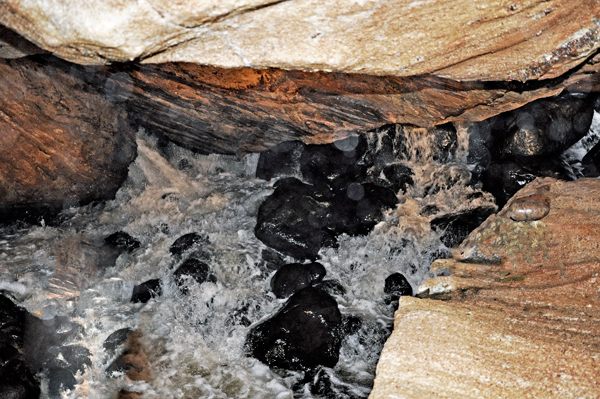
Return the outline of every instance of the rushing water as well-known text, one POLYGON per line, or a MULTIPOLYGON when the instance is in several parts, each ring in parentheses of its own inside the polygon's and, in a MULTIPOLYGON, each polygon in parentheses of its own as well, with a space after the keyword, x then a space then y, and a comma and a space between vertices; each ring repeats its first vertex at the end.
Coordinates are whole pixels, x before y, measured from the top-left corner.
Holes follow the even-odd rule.
MULTIPOLYGON (((82 345, 92 353, 91 366, 76 376, 79 383, 73 392, 64 392, 63 397, 111 398, 121 389, 142 392, 144 398, 270 398, 314 397, 308 385, 302 386, 299 373, 277 374, 255 359, 245 356, 243 345, 250 327, 238 322, 241 314, 255 324, 276 312, 286 301, 275 298, 268 287, 272 271, 265 267, 261 254, 265 246, 253 236, 259 204, 273 191, 273 183, 254 178, 258 155, 250 154, 240 159, 228 156, 194 154, 172 144, 158 149, 154 139, 139 131, 138 136, 138 158, 130 167, 128 179, 113 201, 81 207, 66 208, 57 227, 41 225, 21 229, 5 228, 0 237, 0 288, 7 291, 48 326, 64 326, 54 320, 67 315, 73 324, 83 326, 83 336, 74 335, 70 344, 82 345), (179 236, 190 232, 204 232, 211 238, 206 250, 211 254, 209 263, 217 279, 216 283, 189 283, 189 293, 183 296, 170 277, 177 265, 168 248, 179 236), (152 371, 149 381, 131 381, 124 375, 107 376, 104 371, 113 359, 103 348, 104 340, 115 331, 125 327, 140 330, 152 371), (102 239, 119 229, 129 233, 143 244, 135 252, 121 254, 113 265, 103 269, 102 239), (135 304, 128 302, 134 285, 158 277, 164 282, 162 296, 145 304, 135 304)), ((319 254, 327 272, 326 279, 337 279, 348 291, 336 296, 342 314, 359 316, 363 322, 359 331, 344 340, 339 361, 333 370, 326 370, 332 382, 337 397, 366 397, 370 392, 380 351, 392 325, 393 309, 384 303, 384 280, 390 273, 403 272, 415 288, 426 278, 431 260, 448 252, 437 233, 430 230, 429 221, 434 215, 421 215, 421 209, 434 204, 438 215, 494 202, 489 194, 472 196, 478 189, 468 185, 470 175, 466 163, 468 137, 465 129, 459 129, 457 153, 442 163, 431 160, 429 137, 408 133, 408 158, 404 162, 413 169, 415 184, 406 194, 399 193, 400 205, 386 213, 385 219, 366 237, 339 237, 339 248, 323 248, 319 254)))

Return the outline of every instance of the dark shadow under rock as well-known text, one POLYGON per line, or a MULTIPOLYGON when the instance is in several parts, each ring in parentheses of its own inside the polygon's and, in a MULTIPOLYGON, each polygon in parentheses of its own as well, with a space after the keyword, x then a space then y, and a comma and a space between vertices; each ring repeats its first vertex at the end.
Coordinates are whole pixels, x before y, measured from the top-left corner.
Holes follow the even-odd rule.
POLYGON ((332 368, 337 363, 342 339, 340 329, 342 322, 342 317, 336 301, 328 294, 317 288, 309 287, 295 293, 273 317, 252 328, 247 337, 246 344, 250 354, 271 367, 293 370, 307 370, 321 365, 332 368))
POLYGON ((446 247, 451 248, 459 244, 476 228, 492 214, 496 211, 495 205, 489 205, 467 210, 463 212, 442 215, 431 220, 430 224, 432 228, 437 231, 442 231, 441 240, 446 247))
POLYGON ((35 378, 29 365, 27 364, 20 351, 24 342, 26 311, 17 306, 7 297, 0 295, 0 399, 25 399, 38 398, 40 395, 40 384, 35 378))

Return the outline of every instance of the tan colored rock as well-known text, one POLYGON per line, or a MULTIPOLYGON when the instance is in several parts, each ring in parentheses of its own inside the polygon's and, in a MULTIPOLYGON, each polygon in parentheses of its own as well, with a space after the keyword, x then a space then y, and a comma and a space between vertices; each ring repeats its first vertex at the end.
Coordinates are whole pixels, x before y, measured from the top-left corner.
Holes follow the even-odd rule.
POLYGON ((492 216, 470 235, 455 253, 455 260, 437 260, 431 270, 448 269, 451 275, 427 280, 420 289, 419 296, 445 300, 402 298, 396 315, 394 332, 386 344, 378 365, 374 389, 370 398, 597 398, 600 391, 600 259, 597 254, 600 244, 600 179, 583 179, 573 182, 558 181, 550 178, 539 178, 518 192, 497 215, 492 216), (527 221, 511 220, 515 210, 525 207, 543 207, 547 200, 550 204, 550 211, 544 217, 542 212, 527 221))
POLYGON ((461 303, 447 303, 433 300, 402 297, 396 314, 394 332, 386 343, 377 367, 377 375, 370 399, 415 398, 455 398, 460 399, 507 398, 597 398, 600 387, 600 376, 598 372, 599 353, 580 346, 573 346, 554 337, 545 337, 543 330, 535 331, 531 328, 515 325, 510 315, 461 303))
POLYGON ((311 0, 230 0, 221 2, 194 0, 149 0, 144 2, 120 0, 90 2, 82 0, 69 2, 30 0, 7 0, 0 3, 0 22, 43 48, 71 61, 86 64, 139 59, 148 62, 182 61, 222 67, 282 68, 309 71, 329 71, 400 76, 432 74, 458 80, 521 80, 554 78, 581 63, 599 48, 600 28, 597 18, 600 13, 600 3, 594 0, 411 0, 363 0, 359 1, 311 0))

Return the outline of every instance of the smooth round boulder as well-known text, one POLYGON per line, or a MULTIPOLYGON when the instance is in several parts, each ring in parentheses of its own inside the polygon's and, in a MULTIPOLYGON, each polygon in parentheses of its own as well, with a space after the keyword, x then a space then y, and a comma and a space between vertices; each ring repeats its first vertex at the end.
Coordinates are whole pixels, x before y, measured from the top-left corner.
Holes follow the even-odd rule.
POLYGON ((269 319, 252 328, 247 336, 246 347, 251 355, 271 367, 293 370, 308 370, 319 366, 334 367, 338 361, 342 338, 341 328, 342 322, 342 317, 335 299, 325 292, 317 288, 308 287, 294 293, 279 312, 269 319))

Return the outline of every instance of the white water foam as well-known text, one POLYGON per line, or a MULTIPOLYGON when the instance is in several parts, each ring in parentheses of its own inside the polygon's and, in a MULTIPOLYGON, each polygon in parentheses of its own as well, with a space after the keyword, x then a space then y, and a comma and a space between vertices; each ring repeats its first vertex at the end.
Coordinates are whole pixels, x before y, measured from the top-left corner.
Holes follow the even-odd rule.
MULTIPOLYGON (((243 349, 245 338, 250 328, 236 321, 236 315, 243 313, 254 325, 276 312, 286 302, 275 298, 269 289, 270 276, 262 265, 261 251, 266 247, 253 236, 259 204, 273 191, 273 183, 254 178, 258 155, 251 154, 239 159, 233 156, 199 155, 173 145, 159 149, 154 139, 140 131, 138 135, 138 157, 130 167, 129 177, 113 201, 66 210, 58 227, 40 226, 0 236, 0 287, 9 291, 28 310, 39 316, 66 315, 85 328, 84 336, 73 343, 85 346, 92 354, 92 366, 76 378, 81 382, 74 391, 63 393, 65 398, 110 398, 122 389, 144 393, 143 398, 293 398, 293 386, 299 379, 299 373, 277 374, 255 359, 246 356, 243 349), (189 283, 189 294, 182 295, 170 279, 171 274, 178 265, 170 256, 169 247, 179 236, 192 232, 205 232, 211 237, 206 249, 211 255, 210 266, 217 279, 217 283, 189 283), (113 359, 106 356, 102 344, 110 334, 121 328, 139 329, 152 370, 149 382, 130 381, 125 375, 108 378, 103 371, 113 359), (114 266, 101 271, 98 252, 103 238, 118 230, 126 231, 142 243, 135 253, 120 255, 114 266), (164 281, 162 296, 145 304, 132 304, 128 300, 133 285, 158 277, 164 281)), ((380 350, 393 322, 392 310, 383 301, 384 280, 390 273, 403 272, 415 289, 425 279, 432 260, 447 250, 429 226, 429 220, 436 215, 421 216, 423 206, 434 204, 444 213, 457 203, 468 204, 466 197, 476 189, 467 185, 469 173, 465 165, 468 139, 465 129, 459 129, 459 147, 452 163, 443 166, 431 160, 429 138, 416 134, 408 134, 409 157, 402 161, 413 169, 415 184, 406 194, 399 193, 400 206, 385 213, 385 218, 368 237, 339 237, 339 248, 323 248, 320 261, 327 270, 326 279, 337 279, 348 291, 335 297, 343 314, 359 316, 363 322, 361 329, 343 341, 339 363, 330 372, 334 384, 344 391, 339 397, 366 397, 370 391, 380 350), (448 180, 456 182, 448 188, 448 180)), ((314 397, 305 386, 303 397, 314 397)))

